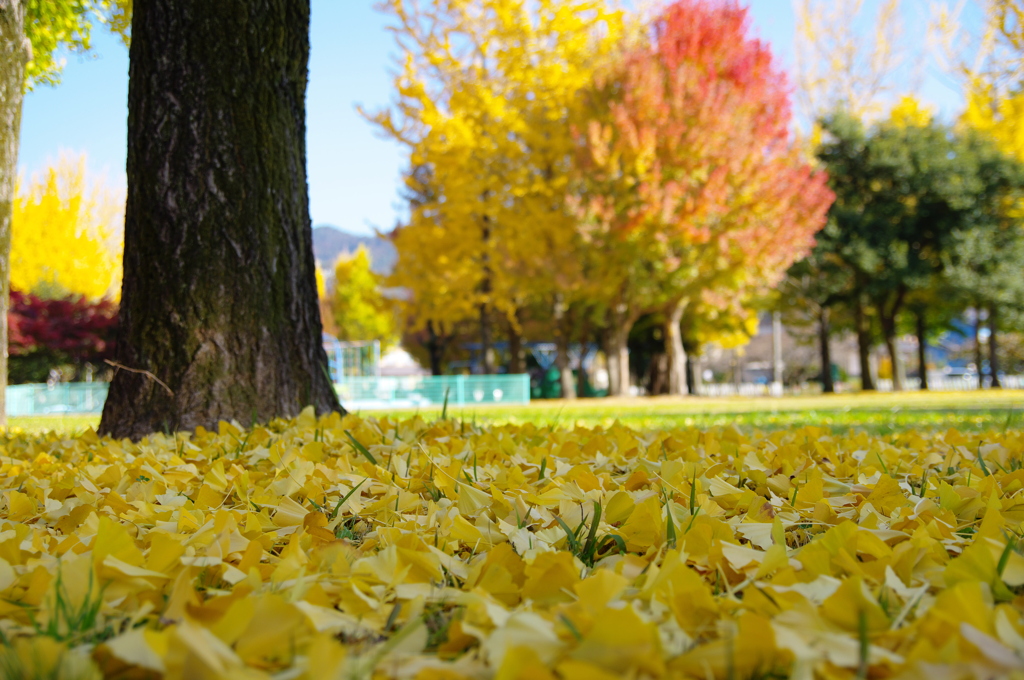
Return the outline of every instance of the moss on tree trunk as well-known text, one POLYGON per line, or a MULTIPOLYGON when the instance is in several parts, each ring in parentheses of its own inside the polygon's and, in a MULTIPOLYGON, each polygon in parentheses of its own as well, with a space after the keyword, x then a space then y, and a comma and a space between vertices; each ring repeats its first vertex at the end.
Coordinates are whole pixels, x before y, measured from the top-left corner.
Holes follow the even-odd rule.
POLYGON ((309 1, 303 0, 135 0, 130 53, 128 176, 123 283, 117 369, 104 410, 101 431, 119 437, 138 438, 152 432, 215 426, 219 419, 234 419, 246 424, 294 414, 311 403, 320 413, 341 408, 328 377, 317 298, 306 180, 305 101, 309 47, 309 1))

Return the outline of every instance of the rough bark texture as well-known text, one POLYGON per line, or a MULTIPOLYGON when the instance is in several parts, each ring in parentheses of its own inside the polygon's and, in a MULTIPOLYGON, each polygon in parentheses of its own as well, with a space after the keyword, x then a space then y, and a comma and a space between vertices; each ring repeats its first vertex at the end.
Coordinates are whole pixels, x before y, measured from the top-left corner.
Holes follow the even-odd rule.
POLYGON ((920 379, 920 390, 925 391, 929 390, 927 371, 927 333, 926 312, 922 309, 916 310, 916 333, 918 344, 918 364, 920 379))
POLYGON ((990 332, 989 335, 989 359, 991 380, 989 385, 993 388, 1002 388, 999 376, 998 338, 997 309, 994 305, 989 308, 988 323, 990 332))
POLYGON ((861 371, 861 391, 875 391, 875 385, 871 370, 870 354, 871 350, 871 343, 870 322, 866 319, 863 302, 859 298, 854 306, 856 332, 857 332, 859 366, 861 371))
POLYGON ((822 369, 822 392, 830 394, 835 392, 835 387, 831 367, 832 362, 831 359, 830 336, 831 332, 830 321, 830 310, 826 307, 821 307, 819 311, 818 326, 819 346, 822 369))
POLYGON ((0 427, 7 427, 6 407, 8 327, 7 316, 9 301, 11 226, 20 133, 20 126, 25 76, 25 67, 31 52, 25 33, 24 27, 26 4, 21 0, 0 0, 0 427))
POLYGON ((687 395, 686 354, 682 339, 681 322, 686 306, 685 301, 673 303, 666 311, 666 318, 664 328, 665 352, 667 359, 667 393, 671 395, 687 395))
POLYGON ((118 364, 104 409, 101 432, 136 439, 153 432, 215 426, 221 418, 247 423, 297 414, 307 404, 322 412, 341 409, 327 374, 317 299, 306 181, 305 116, 310 9, 309 0, 135 0, 130 63, 126 221, 118 364))

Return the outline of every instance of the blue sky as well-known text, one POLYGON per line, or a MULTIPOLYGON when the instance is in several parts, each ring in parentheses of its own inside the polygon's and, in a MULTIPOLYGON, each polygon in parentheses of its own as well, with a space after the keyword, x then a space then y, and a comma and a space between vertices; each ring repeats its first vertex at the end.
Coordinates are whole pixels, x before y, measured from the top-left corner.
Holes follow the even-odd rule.
MULTIPOLYGON (((401 148, 380 136, 354 111, 357 103, 374 110, 390 101, 393 39, 385 29, 385 17, 372 10, 373 0, 312 0, 310 79, 307 98, 308 170, 311 215, 314 225, 331 224, 354 233, 370 233, 374 228, 389 230, 401 213, 397 191, 404 159, 401 148)), ((87 56, 69 55, 61 86, 55 88, 41 87, 25 96, 19 167, 28 174, 41 170, 62 151, 87 154, 91 173, 103 174, 109 186, 124 187, 125 179, 128 67, 127 51, 116 38, 97 31, 94 35, 94 53, 87 56)), ((750 3, 754 33, 769 42, 784 65, 791 65, 795 21, 790 0, 754 0, 750 3)), ((957 95, 934 77, 926 78, 922 97, 936 105, 948 117, 958 105, 957 95)))

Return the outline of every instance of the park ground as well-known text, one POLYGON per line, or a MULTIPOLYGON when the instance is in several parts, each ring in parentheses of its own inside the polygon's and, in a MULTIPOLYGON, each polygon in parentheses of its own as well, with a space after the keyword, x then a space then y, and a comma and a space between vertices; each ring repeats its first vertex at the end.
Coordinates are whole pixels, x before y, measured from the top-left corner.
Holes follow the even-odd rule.
MULTIPOLYGON (((461 407, 451 410, 450 415, 469 421, 478 422, 592 427, 610 425, 616 421, 634 428, 644 430, 684 427, 717 427, 733 425, 743 430, 775 430, 806 426, 823 426, 839 434, 854 428, 881 435, 908 429, 936 431, 952 428, 973 432, 1021 427, 1024 422, 1024 390, 986 390, 988 391, 875 393, 750 398, 740 397, 711 398, 671 397, 534 401, 530 404, 498 407, 461 407)), ((56 431, 71 434, 99 426, 99 415, 64 415, 10 418, 10 427, 28 432, 56 431)), ((428 409, 393 411, 363 411, 360 415, 410 417, 418 414, 428 420, 441 416, 442 407, 428 409)))

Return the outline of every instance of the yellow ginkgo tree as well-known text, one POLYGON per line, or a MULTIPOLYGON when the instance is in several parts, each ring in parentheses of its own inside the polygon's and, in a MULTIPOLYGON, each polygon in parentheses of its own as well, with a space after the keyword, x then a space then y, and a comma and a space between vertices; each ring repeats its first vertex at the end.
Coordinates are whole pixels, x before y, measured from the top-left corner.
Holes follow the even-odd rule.
POLYGON ((387 134, 405 144, 409 155, 409 187, 415 195, 409 220, 394 239, 400 256, 394 283, 410 290, 417 322, 479 320, 484 371, 495 368, 489 351, 495 317, 506 317, 513 333, 519 332, 517 312, 527 304, 562 305, 582 280, 575 217, 568 203, 574 145, 571 125, 581 103, 579 94, 622 30, 621 14, 594 0, 481 0, 416 3, 387 0, 379 5, 394 19, 393 29, 405 59, 396 80, 397 106, 369 117, 387 134), (444 296, 443 310, 436 310, 431 300, 444 296))
POLYGON ((106 297, 116 298, 120 290, 121 267, 121 238, 123 218, 123 195, 97 182, 90 182, 84 157, 62 156, 56 163, 27 182, 21 181, 14 201, 10 277, 12 289, 45 297, 83 296, 91 301, 106 297))

